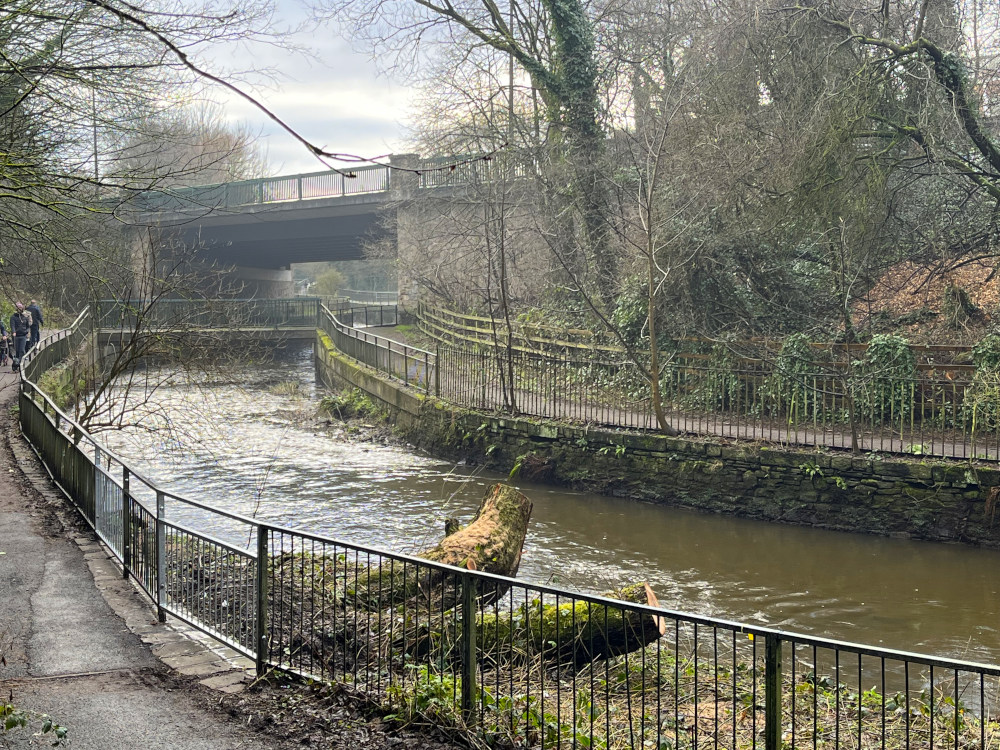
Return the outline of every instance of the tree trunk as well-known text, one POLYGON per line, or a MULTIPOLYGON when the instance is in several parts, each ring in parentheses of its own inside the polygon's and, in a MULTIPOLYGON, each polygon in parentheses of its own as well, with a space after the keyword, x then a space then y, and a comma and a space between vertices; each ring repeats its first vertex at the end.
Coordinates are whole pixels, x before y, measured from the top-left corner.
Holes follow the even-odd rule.
MULTIPOLYGON (((502 655, 527 654, 538 656, 544 661, 582 666, 600 658, 616 656, 643 648, 664 634, 666 626, 665 619, 634 610, 580 600, 557 605, 534 600, 510 612, 480 614, 478 649, 495 658, 502 655)), ((604 598, 617 599, 627 603, 659 607, 658 600, 646 582, 627 585, 619 590, 603 594, 604 598)))
MULTIPOLYGON (((570 666, 578 669, 598 659, 617 656, 640 649, 655 641, 664 634, 667 622, 662 618, 627 608, 578 600, 557 604, 535 599, 511 610, 475 613, 477 632, 476 645, 482 659, 494 664, 531 662, 535 658, 548 665, 570 666)), ((397 644, 403 643, 411 655, 423 658, 462 654, 461 614, 459 609, 444 616, 445 627, 429 629, 424 623, 408 629, 403 622, 397 630, 397 644)), ((619 590, 603 594, 604 598, 617 599, 627 603, 658 607, 657 598, 646 582, 627 585, 619 590)))
MULTIPOLYGON (((475 517, 468 525, 450 533, 434 547, 415 556, 433 562, 510 577, 516 576, 533 504, 525 495, 509 485, 495 484, 488 490, 475 517)), ((381 609, 416 597, 422 602, 434 600, 435 606, 449 609, 454 606, 460 595, 460 586, 456 574, 418 565, 391 560, 360 574, 355 591, 357 605, 370 609, 381 609)), ((491 601, 505 593, 506 588, 492 582, 480 584, 478 594, 482 600, 491 601)))

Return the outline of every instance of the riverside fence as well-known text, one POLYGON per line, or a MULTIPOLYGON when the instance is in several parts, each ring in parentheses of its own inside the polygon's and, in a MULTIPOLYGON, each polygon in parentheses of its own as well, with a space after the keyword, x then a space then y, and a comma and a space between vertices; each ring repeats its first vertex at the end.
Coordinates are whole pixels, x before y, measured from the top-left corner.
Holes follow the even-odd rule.
POLYGON ((766 748, 1000 748, 997 708, 1000 667, 841 642, 621 601, 610 595, 597 596, 428 562, 421 559, 262 522, 176 494, 134 470, 55 405, 34 381, 45 367, 53 366, 88 336, 92 321, 84 314, 67 334, 48 338, 26 361, 18 397, 21 429, 54 478, 121 565, 123 576, 134 581, 156 605, 160 619, 173 615, 256 660, 259 671, 275 668, 316 679, 338 681, 403 716, 422 714, 500 746, 543 748, 766 748), (198 529, 206 515, 211 515, 214 536, 198 529))
MULTIPOLYGON (((499 345, 438 343, 432 351, 409 346, 364 329, 397 324, 399 319, 397 306, 340 303, 329 309, 318 297, 270 300, 170 300, 99 303, 96 318, 101 331, 166 330, 202 331, 212 329, 272 331, 321 328, 341 351, 395 380, 469 408, 627 429, 660 430, 647 378, 638 363, 602 350, 587 356, 522 350, 499 345)), ((721 364, 677 358, 662 368, 658 383, 664 423, 677 432, 796 445, 1000 461, 1000 373, 979 373, 969 379, 939 379, 927 373, 911 378, 897 378, 861 366, 847 372, 790 372, 737 361, 721 364)))
MULTIPOLYGON (((791 372, 733 363, 727 365, 695 364, 681 360, 667 363, 658 380, 666 425, 681 433, 766 441, 786 445, 813 446, 994 461, 1000 460, 1000 374, 963 381, 928 377, 896 378, 860 367, 849 373, 791 372)), ((589 357, 508 348, 501 345, 436 345, 432 351, 408 347, 370 332, 360 336, 324 307, 319 323, 341 351, 392 378, 469 408, 639 430, 659 430, 648 379, 635 362, 600 351, 589 357)))

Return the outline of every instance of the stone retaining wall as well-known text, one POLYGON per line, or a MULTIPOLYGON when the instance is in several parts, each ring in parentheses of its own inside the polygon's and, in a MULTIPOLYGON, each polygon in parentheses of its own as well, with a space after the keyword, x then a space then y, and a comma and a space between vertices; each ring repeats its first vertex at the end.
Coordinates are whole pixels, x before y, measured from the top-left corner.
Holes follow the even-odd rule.
POLYGON ((646 501, 766 520, 867 533, 1000 547, 1000 518, 994 523, 990 489, 1000 485, 1000 469, 963 462, 894 458, 827 451, 793 450, 751 443, 675 437, 568 425, 522 418, 490 416, 457 407, 391 383, 334 350, 330 339, 321 334, 316 344, 317 377, 330 388, 357 387, 387 406, 397 427, 406 439, 440 457, 484 464, 506 474, 516 467, 520 478, 646 501))

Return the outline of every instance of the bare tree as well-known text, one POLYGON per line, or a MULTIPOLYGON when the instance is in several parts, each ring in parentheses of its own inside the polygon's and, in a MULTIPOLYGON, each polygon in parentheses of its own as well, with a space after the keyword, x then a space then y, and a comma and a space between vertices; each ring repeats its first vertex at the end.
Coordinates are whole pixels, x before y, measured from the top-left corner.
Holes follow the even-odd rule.
MULTIPOLYGON (((614 255, 607 223, 608 201, 600 178, 605 140, 600 105, 592 19, 585 4, 579 0, 543 0, 524 2, 513 0, 504 9, 488 0, 440 3, 429 0, 396 3, 379 0, 330 0, 318 3, 318 15, 353 25, 355 33, 373 42, 381 53, 402 52, 440 44, 471 58, 483 47, 506 56, 530 80, 531 92, 540 99, 546 149, 549 160, 559 165, 572 186, 548 197, 572 204, 580 224, 579 231, 572 230, 564 213, 563 256, 580 256, 579 268, 589 267, 588 281, 600 289, 600 298, 610 306, 613 296, 609 281, 613 277, 614 255)), ((514 134, 516 128, 499 129, 500 133, 514 134)))

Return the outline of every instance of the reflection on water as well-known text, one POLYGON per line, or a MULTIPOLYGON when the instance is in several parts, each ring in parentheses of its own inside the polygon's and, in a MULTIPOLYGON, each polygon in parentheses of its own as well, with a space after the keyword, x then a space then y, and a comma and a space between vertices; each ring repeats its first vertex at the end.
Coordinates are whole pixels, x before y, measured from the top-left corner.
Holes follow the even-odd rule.
MULTIPOLYGON (((1000 552, 763 523, 533 485, 520 486, 535 503, 520 576, 598 593, 628 581, 649 580, 664 607, 839 639, 993 663, 1000 662, 1000 635, 996 618, 1000 552)), ((187 433, 181 439, 168 430, 137 430, 107 436, 111 447, 174 492, 272 523, 305 529, 351 542, 412 553, 440 539, 446 516, 470 519, 487 485, 505 478, 439 461, 401 447, 348 442, 337 427, 314 428, 308 423, 316 401, 310 352, 306 351, 270 367, 248 369, 241 387, 229 384, 203 389, 179 382, 155 393, 156 405, 187 433), (286 381, 300 382, 299 396, 272 392, 268 387, 286 381)), ((170 504, 170 516, 206 528, 205 515, 170 504)), ((213 533, 245 543, 247 534, 233 525, 215 522, 213 533)))

